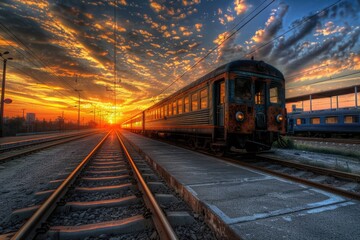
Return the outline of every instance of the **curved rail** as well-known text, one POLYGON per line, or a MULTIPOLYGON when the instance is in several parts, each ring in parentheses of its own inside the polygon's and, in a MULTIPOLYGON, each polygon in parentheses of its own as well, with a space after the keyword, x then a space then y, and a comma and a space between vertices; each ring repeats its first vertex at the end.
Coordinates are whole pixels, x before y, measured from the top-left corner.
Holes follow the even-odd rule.
POLYGON ((332 176, 344 179, 348 179, 356 182, 360 182, 360 175, 346 172, 339 171, 327 168, 319 167, 311 165, 284 160, 277 158, 267 156, 263 156, 259 155, 255 157, 263 161, 271 162, 282 165, 298 169, 305 170, 317 173, 319 174, 332 176))
POLYGON ((178 239, 176 235, 166 217, 154 197, 140 173, 128 151, 118 132, 116 132, 117 137, 130 163, 132 168, 135 173, 140 184, 139 185, 140 190, 143 192, 146 205, 150 209, 153 214, 153 220, 159 235, 161 239, 171 239, 175 240, 178 239))
MULTIPOLYGON (((240 165, 249 168, 257 170, 288 179, 294 181, 311 186, 315 187, 344 196, 349 198, 354 199, 360 200, 360 194, 356 192, 353 192, 338 188, 328 185, 316 182, 310 180, 295 176, 269 169, 265 167, 257 166, 243 161, 241 162, 237 160, 229 158, 222 157, 221 159, 240 165)), ((322 173, 320 174, 330 175, 330 172, 324 173, 328 170, 326 169, 322 169, 322 173)), ((267 158, 261 156, 262 160, 262 161, 266 161, 267 158)), ((293 167, 296 168, 301 169, 301 165, 296 166, 298 167, 293 167)), ((314 170, 306 169, 313 172, 316 172, 315 168, 314 170)), ((346 178, 351 179, 351 176, 346 178)), ((281 164, 279 160, 277 163, 281 164)), ((271 161, 271 158, 268 159, 271 161)))
POLYGON ((352 138, 343 138, 345 139, 339 138, 324 138, 308 137, 292 136, 288 137, 293 140, 306 141, 324 142, 336 143, 349 144, 360 144, 360 139, 352 138))
POLYGON ((55 191, 41 206, 33 215, 20 229, 11 239, 14 240, 22 240, 33 239, 36 235, 38 231, 43 225, 45 221, 49 216, 56 206, 59 201, 65 194, 67 190, 75 180, 80 173, 80 172, 87 163, 88 161, 101 146, 107 138, 111 132, 110 130, 106 135, 97 145, 83 160, 69 175, 59 187, 55 191))

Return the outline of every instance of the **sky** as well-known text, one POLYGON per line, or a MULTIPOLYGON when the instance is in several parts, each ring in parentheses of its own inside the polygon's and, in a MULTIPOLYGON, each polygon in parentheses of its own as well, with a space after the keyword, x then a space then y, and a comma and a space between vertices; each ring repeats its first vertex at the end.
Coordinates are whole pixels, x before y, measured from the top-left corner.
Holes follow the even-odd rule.
POLYGON ((64 116, 65 120, 76 122, 79 98, 82 122, 93 120, 95 110, 95 122, 99 121, 100 116, 109 123, 120 122, 146 108, 223 64, 239 59, 263 60, 282 71, 286 80, 286 96, 290 97, 360 84, 360 0, 301 0, 220 0, 87 0, 0 0, 0 52, 10 51, 5 57, 13 57, 7 61, 5 98, 11 98, 13 102, 5 105, 4 115, 9 117, 20 116, 27 113, 35 113, 38 119, 54 120, 59 116, 64 116))

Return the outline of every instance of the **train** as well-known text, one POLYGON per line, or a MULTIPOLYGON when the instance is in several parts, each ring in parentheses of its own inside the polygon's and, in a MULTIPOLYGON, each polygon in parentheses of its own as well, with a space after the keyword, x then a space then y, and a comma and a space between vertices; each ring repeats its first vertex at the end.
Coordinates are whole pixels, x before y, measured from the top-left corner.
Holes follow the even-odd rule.
POLYGON ((270 149, 273 142, 286 133, 285 82, 284 76, 279 70, 263 61, 251 60, 236 60, 223 65, 212 71, 145 110, 125 121, 121 124, 121 128, 149 136, 160 136, 168 138, 181 139, 186 142, 193 148, 201 148, 208 149, 218 154, 222 154, 237 149, 244 149, 249 152, 256 152, 270 149))
POLYGON ((305 111, 299 110, 288 113, 288 134, 291 135, 303 136, 316 137, 360 137, 360 108, 352 107, 353 108, 348 108, 328 109, 312 111, 305 111))

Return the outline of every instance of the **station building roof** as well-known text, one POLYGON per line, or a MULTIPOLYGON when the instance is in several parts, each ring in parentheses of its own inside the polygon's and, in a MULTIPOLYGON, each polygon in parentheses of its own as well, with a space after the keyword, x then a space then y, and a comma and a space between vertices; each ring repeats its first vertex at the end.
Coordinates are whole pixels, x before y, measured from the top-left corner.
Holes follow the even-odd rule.
POLYGON ((355 87, 357 87, 357 92, 360 92, 360 85, 354 85, 354 86, 343 88, 326 91, 319 92, 315 93, 308 94, 294 97, 286 98, 286 102, 289 103, 302 101, 309 100, 311 94, 311 98, 314 99, 326 98, 330 97, 335 96, 350 94, 355 92, 355 87))

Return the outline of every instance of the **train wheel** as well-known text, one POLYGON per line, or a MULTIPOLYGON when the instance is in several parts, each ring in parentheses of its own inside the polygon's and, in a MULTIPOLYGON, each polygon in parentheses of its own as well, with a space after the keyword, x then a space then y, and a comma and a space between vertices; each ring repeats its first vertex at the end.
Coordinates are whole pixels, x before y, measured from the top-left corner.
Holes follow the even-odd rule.
POLYGON ((215 145, 211 145, 210 149, 213 154, 220 157, 224 156, 226 152, 226 147, 224 146, 215 145))
POLYGON ((258 152, 258 150, 259 150, 257 146, 252 144, 247 144, 245 147, 246 151, 251 153, 252 152, 258 152))
POLYGON ((189 138, 188 142, 188 146, 193 150, 196 150, 197 148, 197 143, 195 138, 189 138))

